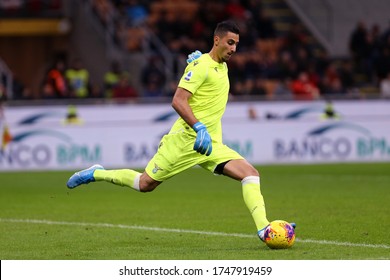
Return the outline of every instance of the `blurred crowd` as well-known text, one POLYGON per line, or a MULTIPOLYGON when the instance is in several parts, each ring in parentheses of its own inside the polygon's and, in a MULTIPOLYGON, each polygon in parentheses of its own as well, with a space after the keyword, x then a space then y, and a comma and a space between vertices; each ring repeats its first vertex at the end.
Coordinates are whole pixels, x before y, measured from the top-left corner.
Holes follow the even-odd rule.
MULTIPOLYGON (((120 64, 114 60, 109 71, 107 71, 102 79, 103 86, 91 82, 89 71, 85 68, 81 59, 77 58, 72 61, 69 68, 64 59, 58 58, 46 72, 41 84, 40 95, 39 99, 69 99, 99 98, 136 99, 139 94, 131 84, 129 74, 121 69, 120 64)), ((32 93, 29 89, 22 86, 17 86, 14 91, 14 99, 19 99, 23 100, 30 99, 34 99, 32 93)))
MULTIPOLYGON (((213 30, 217 23, 223 20, 232 19, 239 25, 241 33, 238 51, 229 62, 231 92, 233 96, 259 96, 263 98, 292 99, 312 100, 322 97, 347 96, 360 96, 359 92, 377 93, 381 92, 384 97, 390 95, 386 90, 390 77, 390 21, 388 28, 383 30, 376 24, 368 28, 363 21, 358 23, 355 30, 351 31, 350 38, 346 38, 345 43, 350 52, 348 56, 336 59, 329 57, 325 50, 314 46, 308 32, 300 22, 292 22, 289 29, 282 33, 277 31, 273 19, 268 14, 261 0, 195 1, 186 0, 180 1, 171 1, 167 0, 153 1, 118 0, 111 2, 124 20, 118 29, 127 31, 117 34, 125 41, 125 45, 131 52, 143 47, 142 43, 136 41, 143 37, 137 31, 139 26, 146 27, 154 32, 176 57, 185 60, 186 55, 197 49, 206 52, 211 48, 213 30), (130 33, 138 36, 125 36, 130 33)), ((172 89, 164 94, 172 95, 172 89)))
MULTIPOLYGON (((313 46, 309 34, 300 22, 292 22, 288 31, 282 33, 277 31, 275 24, 260 0, 195 1, 189 0, 176 1, 160 0, 153 1, 135 0, 91 0, 93 9, 102 24, 107 26, 113 22, 115 27, 114 42, 131 52, 138 52, 145 47, 144 37, 148 30, 154 33, 176 58, 184 62, 187 55, 195 50, 207 53, 211 47, 213 30, 218 22, 228 19, 234 20, 240 26, 240 41, 237 53, 228 62, 232 96, 245 96, 275 99, 313 100, 320 98, 330 98, 357 94, 363 87, 386 96, 390 96, 390 26, 382 31, 378 25, 368 27, 363 21, 359 22, 344 43, 349 46, 350 55, 343 58, 330 58, 324 49, 313 46)), ((65 60, 56 60, 46 74, 42 82, 41 99, 62 98, 128 98, 169 96, 173 94, 177 80, 171 85, 164 69, 164 57, 156 51, 142 70, 141 79, 142 90, 137 90, 131 85, 129 74, 121 69, 120 63, 115 61, 99 83, 91 84, 88 71, 83 65, 81 59, 75 59, 67 68, 65 60)), ((22 91, 15 98, 29 98, 28 92, 22 91)))

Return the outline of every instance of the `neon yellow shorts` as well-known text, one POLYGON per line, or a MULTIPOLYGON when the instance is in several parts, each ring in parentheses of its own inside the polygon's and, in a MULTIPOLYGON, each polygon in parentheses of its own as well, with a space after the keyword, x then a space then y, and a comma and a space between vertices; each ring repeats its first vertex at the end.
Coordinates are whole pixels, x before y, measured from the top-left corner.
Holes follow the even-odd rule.
POLYGON ((199 165, 213 173, 218 164, 231 160, 238 159, 243 159, 243 157, 238 153, 222 143, 218 142, 212 142, 212 152, 210 156, 202 155, 192 149, 196 140, 194 136, 185 132, 166 134, 161 140, 158 150, 145 168, 146 173, 152 178, 157 181, 164 181, 177 174, 196 165, 199 165))

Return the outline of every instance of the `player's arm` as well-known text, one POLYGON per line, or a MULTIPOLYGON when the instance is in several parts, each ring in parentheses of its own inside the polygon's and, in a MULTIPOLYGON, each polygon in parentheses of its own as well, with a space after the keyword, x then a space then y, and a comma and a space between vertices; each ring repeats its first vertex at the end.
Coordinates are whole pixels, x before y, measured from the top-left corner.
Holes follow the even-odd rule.
POLYGON ((189 104, 189 100, 192 95, 192 93, 180 87, 178 87, 174 95, 172 102, 172 106, 174 109, 187 124, 194 129, 197 134, 196 140, 194 146, 194 150, 202 154, 210 155, 212 151, 212 143, 211 138, 207 130, 206 126, 197 119, 194 114, 189 104))
POLYGON ((199 122, 196 118, 189 104, 189 100, 192 95, 193 94, 185 89, 178 87, 174 95, 172 102, 172 106, 174 109, 187 124, 192 128, 195 123, 199 122))

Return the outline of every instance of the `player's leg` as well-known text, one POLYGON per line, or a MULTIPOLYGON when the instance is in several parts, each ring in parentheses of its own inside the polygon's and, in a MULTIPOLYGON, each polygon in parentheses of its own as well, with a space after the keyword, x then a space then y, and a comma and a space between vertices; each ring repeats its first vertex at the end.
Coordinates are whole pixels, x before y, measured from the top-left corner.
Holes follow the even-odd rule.
POLYGON ((193 139, 188 139, 185 133, 175 133, 166 135, 161 140, 158 150, 146 166, 145 170, 142 174, 136 171, 130 169, 106 170, 100 165, 95 165, 89 168, 76 173, 69 179, 67 184, 69 188, 73 188, 83 184, 87 184, 96 181, 106 181, 121 186, 129 187, 141 192, 149 192, 154 190, 160 183, 181 172, 197 164, 199 160, 199 154, 193 151, 193 139))
POLYGON ((153 179, 145 172, 141 173, 134 170, 129 169, 107 170, 101 169, 97 169, 94 173, 94 177, 96 181, 103 181, 110 182, 117 185, 124 187, 128 187, 141 192, 149 192, 154 190, 161 182, 153 179))
POLYGON ((148 176, 148 174, 135 171, 136 170, 126 169, 106 170, 100 165, 94 165, 82 171, 77 172, 71 176, 67 183, 68 188, 74 188, 78 186, 83 184, 87 184, 91 182, 100 181, 104 181, 108 182, 124 187, 128 187, 138 191, 145 192, 152 191, 162 182, 156 181, 148 176))
MULTIPOLYGON (((261 193, 260 182, 260 176, 258 171, 248 162, 244 159, 236 159, 220 164, 216 169, 217 170, 219 169, 221 173, 234 179, 241 181, 242 185, 243 198, 253 218, 257 228, 259 238, 264 242, 264 234, 265 230, 269 224, 269 222, 266 216, 266 212, 265 205, 263 197, 261 193), (221 169, 221 164, 223 167, 221 169)), ((296 224, 292 222, 291 225, 295 230, 296 224)))
POLYGON ((257 228, 259 235, 261 239, 262 230, 269 224, 269 222, 266 216, 266 212, 265 205, 263 197, 261 193, 260 184, 260 176, 258 171, 248 162, 244 159, 235 159, 227 162, 223 167, 222 174, 223 174, 237 180, 240 180, 242 184, 242 190, 244 201, 250 212, 253 218, 257 228))
POLYGON ((200 164, 204 168, 216 174, 225 175, 234 179, 242 182, 242 190, 244 201, 248 208, 253 218, 258 231, 262 232, 262 231, 269 223, 266 217, 266 213, 265 209, 264 200, 260 190, 260 179, 259 172, 239 154, 224 144, 214 143, 213 146, 213 151, 208 160, 200 164))

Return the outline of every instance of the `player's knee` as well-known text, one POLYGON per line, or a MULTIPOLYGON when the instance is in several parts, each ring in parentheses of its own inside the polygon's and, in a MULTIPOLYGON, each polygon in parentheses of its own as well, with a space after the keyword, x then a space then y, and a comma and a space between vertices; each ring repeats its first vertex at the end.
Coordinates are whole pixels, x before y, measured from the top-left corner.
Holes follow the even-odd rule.
POLYGON ((245 177, 250 176, 255 176, 259 177, 260 176, 259 172, 256 168, 249 164, 249 165, 246 169, 245 174, 246 172, 245 177))
POLYGON ((253 167, 252 168, 250 172, 252 174, 249 176, 258 176, 259 178, 260 174, 259 171, 253 167))
POLYGON ((154 190, 154 188, 142 187, 140 187, 140 192, 150 192, 154 190))
POLYGON ((150 192, 154 190, 161 182, 153 180, 153 179, 148 176, 146 172, 145 172, 140 176, 139 183, 139 191, 142 192, 150 192))
POLYGON ((140 184, 139 187, 140 192, 150 192, 152 191, 157 187, 152 185, 152 184, 140 184))
POLYGON ((150 192, 154 190, 158 185, 157 183, 153 182, 144 182, 140 181, 140 183, 139 188, 140 192, 150 192))

